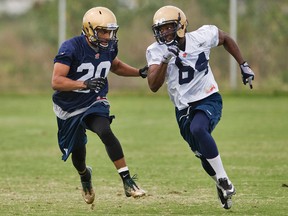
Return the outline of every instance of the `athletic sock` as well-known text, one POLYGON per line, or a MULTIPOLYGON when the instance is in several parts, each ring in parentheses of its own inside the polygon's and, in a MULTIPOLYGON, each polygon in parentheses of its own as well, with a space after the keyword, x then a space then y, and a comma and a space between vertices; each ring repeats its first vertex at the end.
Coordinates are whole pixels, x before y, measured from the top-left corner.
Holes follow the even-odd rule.
POLYGON ((119 169, 118 168, 118 172, 122 180, 124 181, 124 179, 126 179, 131 178, 129 170, 127 166, 123 167, 119 169))
POLYGON ((229 184, 231 183, 223 166, 222 161, 220 155, 220 154, 216 157, 211 159, 207 159, 207 160, 212 167, 216 173, 217 181, 220 178, 227 178, 229 184))

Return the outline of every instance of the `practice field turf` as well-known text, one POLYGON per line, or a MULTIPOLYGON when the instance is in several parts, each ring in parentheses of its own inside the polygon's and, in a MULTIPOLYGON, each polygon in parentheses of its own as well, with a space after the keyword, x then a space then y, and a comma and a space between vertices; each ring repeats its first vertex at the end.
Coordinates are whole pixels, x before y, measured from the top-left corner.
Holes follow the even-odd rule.
POLYGON ((111 105, 111 114, 115 114, 116 118, 112 124, 112 129, 122 144, 131 174, 138 174, 138 184, 149 193, 142 199, 125 198, 120 178, 105 152, 104 147, 98 137, 88 131, 87 163, 93 167, 93 182, 96 192, 95 209, 83 202, 80 192, 80 181, 69 159, 66 163, 62 162, 56 138, 57 130, 50 95, 36 95, 32 96, 10 95, 0 96, 0 171, 0 215, 72 216, 85 215, 158 215, 268 215, 287 215, 288 209, 288 96, 256 96, 248 92, 249 96, 223 95, 224 106, 222 119, 213 133, 218 145, 225 168, 237 190, 237 194, 233 197, 233 206, 231 210, 224 210, 217 199, 215 186, 210 178, 205 174, 200 165, 200 161, 190 152, 188 145, 181 139, 176 123, 172 104, 167 96, 151 95, 111 94, 109 98, 111 105))

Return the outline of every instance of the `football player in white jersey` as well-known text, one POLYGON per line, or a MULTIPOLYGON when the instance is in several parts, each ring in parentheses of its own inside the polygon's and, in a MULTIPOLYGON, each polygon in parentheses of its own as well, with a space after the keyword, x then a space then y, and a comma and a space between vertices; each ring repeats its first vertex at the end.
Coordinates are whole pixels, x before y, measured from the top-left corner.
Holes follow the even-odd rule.
POLYGON ((87 138, 86 131, 87 129, 98 135, 101 140, 104 144, 109 157, 117 170, 123 182, 125 195, 128 197, 140 197, 145 195, 145 191, 138 187, 135 182, 135 176, 131 177, 126 163, 121 145, 119 141, 111 130, 110 126, 112 119, 109 102, 106 96, 108 93, 108 85, 107 76, 110 71, 120 76, 147 77, 147 68, 137 69, 123 62, 117 58, 118 51, 116 34, 118 29, 117 21, 114 13, 107 8, 103 7, 94 7, 86 12, 83 19, 82 35, 76 36, 64 42, 61 46, 54 60, 54 68, 52 78, 52 87, 55 91, 53 95, 53 105, 54 111, 57 117, 58 129, 58 141, 60 150, 63 154, 62 158, 65 162, 71 153, 72 158, 72 162, 79 174, 82 185, 82 194, 84 199, 87 204, 93 204, 95 195, 92 185, 91 177, 92 169, 86 166, 86 148, 87 138))
POLYGON ((188 144, 197 157, 201 160, 202 166, 207 173, 215 181, 218 196, 223 208, 228 209, 232 208, 232 197, 236 191, 223 166, 216 143, 211 133, 221 118, 222 108, 222 99, 216 82, 209 64, 209 56, 211 48, 223 45, 226 50, 232 55, 239 64, 241 69, 242 80, 245 85, 249 83, 251 89, 254 75, 248 64, 244 60, 237 44, 229 35, 213 25, 205 25, 196 30, 191 32, 187 32, 187 28, 188 22, 185 15, 182 10, 174 6, 163 6, 154 15, 152 27, 156 41, 147 48, 146 57, 149 66, 148 75, 148 82, 150 89, 156 93, 166 80, 169 95, 175 107, 175 112, 181 135, 188 144))

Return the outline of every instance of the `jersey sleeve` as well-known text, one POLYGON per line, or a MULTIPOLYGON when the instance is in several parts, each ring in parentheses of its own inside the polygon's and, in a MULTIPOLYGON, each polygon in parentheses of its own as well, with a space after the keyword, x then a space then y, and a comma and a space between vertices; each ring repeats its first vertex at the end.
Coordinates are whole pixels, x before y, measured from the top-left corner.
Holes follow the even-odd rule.
POLYGON ((198 29, 198 32, 203 36, 201 37, 205 37, 206 41, 208 42, 208 46, 212 48, 217 46, 219 42, 219 34, 218 27, 217 27, 214 25, 204 25, 198 29))
POLYGON ((59 49, 58 53, 55 57, 54 59, 54 63, 58 62, 66 65, 71 66, 71 65, 73 58, 73 53, 72 49, 73 49, 69 41, 67 41, 63 43, 59 49))
POLYGON ((151 45, 147 48, 146 53, 146 58, 148 66, 155 64, 160 65, 161 63, 161 61, 163 57, 163 49, 161 49, 161 46, 164 46, 162 45, 160 46, 154 43, 154 44, 151 45))

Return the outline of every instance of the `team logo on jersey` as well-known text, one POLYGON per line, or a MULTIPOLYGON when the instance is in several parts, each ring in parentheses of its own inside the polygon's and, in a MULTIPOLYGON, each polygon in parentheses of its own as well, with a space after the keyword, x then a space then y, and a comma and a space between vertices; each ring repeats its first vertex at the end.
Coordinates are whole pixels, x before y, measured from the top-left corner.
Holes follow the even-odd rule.
POLYGON ((187 57, 187 53, 185 52, 181 55, 185 58, 187 57))
POLYGON ((217 86, 213 85, 211 86, 210 87, 210 88, 206 90, 206 93, 209 93, 216 89, 216 87, 217 86))
POLYGON ((100 54, 98 53, 95 54, 95 59, 99 59, 100 58, 100 54))
POLYGON ((198 44, 198 47, 200 47, 204 46, 206 42, 205 42, 198 44))

